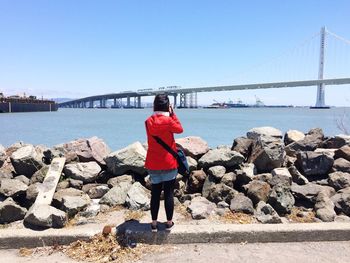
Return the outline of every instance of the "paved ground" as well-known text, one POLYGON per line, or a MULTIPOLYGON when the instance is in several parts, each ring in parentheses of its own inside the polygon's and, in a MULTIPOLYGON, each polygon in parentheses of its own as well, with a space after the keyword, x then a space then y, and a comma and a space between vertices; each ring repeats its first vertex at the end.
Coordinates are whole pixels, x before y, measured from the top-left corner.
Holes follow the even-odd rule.
MULTIPOLYGON (((145 255, 138 263, 165 262, 179 263, 186 262, 196 263, 211 262, 220 262, 265 263, 296 263, 294 262, 323 263, 327 262, 336 263, 345 263, 350 262, 350 241, 345 242, 323 242, 301 243, 272 243, 238 244, 198 244, 170 246, 161 252, 156 252, 152 254, 145 255)), ((63 263, 61 262, 71 263, 76 261, 71 260, 61 253, 55 253, 51 255, 41 255, 35 254, 30 257, 20 257, 17 250, 0 250, 0 254, 1 262, 14 262, 19 263, 26 262, 39 263, 56 262, 63 263)))

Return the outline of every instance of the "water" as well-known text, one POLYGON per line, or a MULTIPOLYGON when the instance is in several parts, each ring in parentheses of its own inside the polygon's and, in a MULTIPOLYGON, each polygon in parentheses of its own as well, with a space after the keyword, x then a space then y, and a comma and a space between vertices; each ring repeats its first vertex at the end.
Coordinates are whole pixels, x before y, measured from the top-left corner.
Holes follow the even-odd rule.
MULTIPOLYGON (((45 112, 0 114, 0 144, 7 146, 19 141, 34 144, 43 144, 47 146, 51 146, 79 138, 97 136, 105 140, 112 150, 116 150, 126 146, 136 141, 144 142, 146 140, 144 124, 144 120, 152 113, 151 109, 59 109, 59 112, 45 112)), ((311 110, 307 108, 244 108, 240 109, 177 109, 176 112, 184 127, 184 133, 175 137, 192 136, 199 136, 208 142, 211 147, 222 145, 231 145, 234 138, 245 135, 250 128, 261 126, 273 126, 285 132, 289 129, 295 129, 305 132, 314 127, 321 127, 327 135, 335 135, 341 133, 336 124, 336 120, 342 117, 344 113, 350 116, 350 108, 333 108, 329 110, 311 110)))

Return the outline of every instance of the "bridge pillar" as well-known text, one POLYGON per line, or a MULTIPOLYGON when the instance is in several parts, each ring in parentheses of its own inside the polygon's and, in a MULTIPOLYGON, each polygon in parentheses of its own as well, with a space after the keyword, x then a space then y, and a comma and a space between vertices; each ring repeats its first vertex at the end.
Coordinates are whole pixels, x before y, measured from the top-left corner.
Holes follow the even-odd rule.
POLYGON ((116 108, 117 108, 117 98, 114 98, 113 101, 113 107, 116 108))
POLYGON ((126 105, 129 109, 131 106, 130 102, 130 98, 128 95, 127 99, 127 103, 126 105))
POLYGON ((180 96, 180 108, 187 108, 188 105, 187 102, 188 93, 181 93, 180 96))
MULTIPOLYGON (((323 79, 324 71, 325 48, 326 44, 326 28, 322 27, 321 31, 320 44, 320 49, 319 66, 319 70, 318 79, 322 80, 323 79)), ((325 103, 325 85, 326 84, 322 83, 318 85, 316 103, 314 108, 328 108, 325 103)))
POLYGON ((174 100, 173 107, 176 108, 177 108, 177 95, 179 95, 175 93, 174 96, 173 94, 174 100))
POLYGON ((141 96, 138 96, 137 99, 137 108, 141 108, 141 96))
POLYGON ((94 102, 95 101, 91 100, 90 99, 89 108, 93 108, 94 104, 94 102))

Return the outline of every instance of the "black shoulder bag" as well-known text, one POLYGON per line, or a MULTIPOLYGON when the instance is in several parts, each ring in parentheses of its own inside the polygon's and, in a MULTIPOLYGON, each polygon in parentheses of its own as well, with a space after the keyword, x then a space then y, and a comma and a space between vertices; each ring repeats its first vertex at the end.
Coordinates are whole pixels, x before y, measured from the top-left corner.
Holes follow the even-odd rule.
MULTIPOLYGON (((167 151, 177 160, 178 166, 178 173, 182 174, 183 175, 188 175, 189 173, 189 166, 187 161, 186 156, 183 150, 179 147, 177 147, 177 152, 176 152, 167 144, 163 141, 160 137, 151 135, 156 141, 159 144, 167 151)), ((148 131, 148 127, 146 122, 145 121, 146 128, 148 131)))

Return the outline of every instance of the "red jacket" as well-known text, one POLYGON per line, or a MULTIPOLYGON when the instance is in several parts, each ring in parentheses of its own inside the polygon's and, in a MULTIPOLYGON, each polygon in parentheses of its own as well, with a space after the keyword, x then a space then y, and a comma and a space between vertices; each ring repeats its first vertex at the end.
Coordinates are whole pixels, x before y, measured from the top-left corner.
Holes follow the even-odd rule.
POLYGON ((169 117, 161 114, 154 114, 146 120, 146 128, 148 144, 148 149, 145 164, 146 169, 153 170, 166 170, 175 169, 178 167, 176 159, 159 144, 155 140, 152 136, 158 136, 166 143, 176 152, 176 146, 173 133, 182 133, 183 131, 182 125, 175 114, 169 117))

